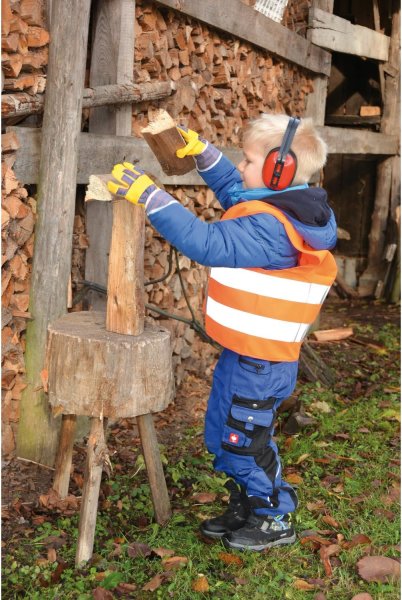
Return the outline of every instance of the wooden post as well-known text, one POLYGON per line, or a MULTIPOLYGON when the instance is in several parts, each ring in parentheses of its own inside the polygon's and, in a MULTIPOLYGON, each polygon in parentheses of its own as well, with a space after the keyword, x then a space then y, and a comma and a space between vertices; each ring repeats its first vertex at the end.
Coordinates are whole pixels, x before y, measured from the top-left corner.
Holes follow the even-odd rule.
MULTIPOLYGON (((138 335, 142 333, 144 321, 143 274, 144 265, 143 260, 144 236, 144 209, 123 200, 113 201, 114 207, 111 248, 109 259, 109 273, 107 307, 107 323, 106 328, 117 333, 138 335), (129 225, 136 221, 135 227, 129 225), (138 305, 133 302, 133 297, 137 301, 138 305), (138 286, 141 281, 141 290, 138 286)), ((137 415, 137 421, 150 484, 152 498, 157 522, 162 524, 168 520, 171 514, 170 502, 153 423, 153 418, 151 414, 137 415)), ((145 370, 151 365, 144 365, 145 370)))
MULTIPOLYGON (((369 249, 366 269, 360 277, 358 290, 360 296, 370 296, 374 294, 379 297, 383 288, 383 280, 387 267, 384 257, 386 229, 390 211, 390 202, 393 172, 396 157, 389 157, 379 163, 377 170, 377 182, 370 234, 369 235, 369 249)), ((384 64, 385 80, 385 94, 383 100, 383 117, 381 123, 381 132, 390 135, 400 130, 400 12, 399 3, 394 0, 393 5, 392 28, 388 63, 384 64)))
POLYGON ((77 566, 84 561, 88 561, 92 555, 96 523, 99 492, 103 467, 104 463, 108 461, 107 449, 104 437, 104 424, 102 418, 94 417, 91 420, 91 425, 87 448, 87 456, 84 477, 84 484, 80 515, 76 561, 77 566))
POLYGON ((159 524, 164 524, 171 518, 171 511, 170 502, 164 476, 153 420, 152 414, 137 416, 137 423, 141 440, 152 496, 156 519, 159 524))
POLYGON ((72 462, 72 458, 74 439, 76 430, 77 416, 72 414, 62 416, 62 421, 60 433, 59 444, 55 464, 55 475, 53 485, 53 489, 58 493, 61 498, 65 498, 68 494, 69 485, 72 462))
POLYGON ((25 362, 27 386, 23 392, 21 400, 17 445, 18 456, 48 465, 53 465, 55 456, 60 419, 55 419, 51 416, 40 376, 44 362, 48 324, 66 312, 68 282, 71 270, 72 239, 75 208, 78 143, 81 126, 82 93, 84 80, 89 22, 90 0, 53 0, 53 8, 46 94, 42 133, 40 168, 37 199, 38 215, 35 231, 35 246, 32 273, 29 313, 33 316, 27 327, 25 362))
MULTIPOLYGON (((132 83, 134 64, 134 50, 135 0, 98 0, 96 4, 93 19, 92 46, 90 74, 90 86, 94 87, 112 84, 121 84, 132 83)), ((90 203, 87 207, 87 232, 91 243, 86 253, 85 278, 107 286, 108 262, 112 223, 112 203, 90 203)), ((113 107, 104 106, 92 109, 89 118, 89 133, 108 134, 124 136, 132 136, 132 106, 128 104, 120 107, 118 111, 113 107)), ((105 297, 93 291, 88 296, 93 308, 97 310, 105 310, 105 297)), ((126 157, 130 162, 132 157, 126 157)))

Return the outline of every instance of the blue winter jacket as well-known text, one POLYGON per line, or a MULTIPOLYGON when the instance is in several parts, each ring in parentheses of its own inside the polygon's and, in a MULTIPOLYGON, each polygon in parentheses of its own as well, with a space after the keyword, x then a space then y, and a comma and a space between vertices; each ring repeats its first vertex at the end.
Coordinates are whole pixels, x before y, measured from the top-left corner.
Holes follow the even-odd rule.
MULTIPOLYGON (((260 214, 206 224, 176 201, 148 215, 152 225, 173 245, 185 255, 203 265, 208 266, 279 269, 294 267, 297 263, 297 252, 291 243, 282 224, 270 214, 260 214)), ((304 200, 308 201, 309 218, 300 220, 291 212, 283 211, 306 242, 315 249, 332 249, 336 242, 336 224, 333 212, 326 203, 326 193, 320 188, 308 188, 302 192, 289 188, 281 194, 277 194, 272 204, 278 207, 282 195, 292 200, 297 206, 299 196, 301 208, 304 200), (314 224, 321 219, 314 219, 315 196, 319 200, 316 204, 318 213, 324 204, 329 217, 325 225, 314 224)), ((242 183, 240 173, 226 157, 223 156, 213 168, 199 173, 205 182, 214 192, 222 207, 226 210, 234 204, 228 191, 236 184, 242 183)))

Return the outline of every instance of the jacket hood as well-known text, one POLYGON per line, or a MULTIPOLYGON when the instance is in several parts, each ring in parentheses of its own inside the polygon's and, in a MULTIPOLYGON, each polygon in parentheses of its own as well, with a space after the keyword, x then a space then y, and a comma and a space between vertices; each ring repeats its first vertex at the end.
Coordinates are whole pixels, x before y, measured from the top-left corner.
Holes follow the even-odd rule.
POLYGON ((337 239, 337 231, 335 218, 334 214, 327 201, 327 193, 323 188, 317 187, 293 190, 289 189, 281 193, 263 200, 283 211, 308 245, 316 249, 329 249, 335 246, 337 239))

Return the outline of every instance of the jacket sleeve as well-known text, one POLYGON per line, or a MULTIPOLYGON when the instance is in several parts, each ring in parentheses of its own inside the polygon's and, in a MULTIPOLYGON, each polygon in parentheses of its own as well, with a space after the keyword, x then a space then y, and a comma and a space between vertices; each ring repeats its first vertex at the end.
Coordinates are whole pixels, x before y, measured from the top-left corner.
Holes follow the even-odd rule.
POLYGON ((208 186, 215 194, 222 207, 226 210, 232 206, 232 201, 228 192, 229 189, 236 183, 241 183, 241 177, 239 172, 230 160, 222 154, 219 161, 210 168, 203 170, 197 169, 199 174, 208 186))
POLYGON ((206 223, 197 218, 189 211, 177 202, 173 202, 161 210, 156 210, 148 215, 152 225, 174 246, 184 254, 193 260, 205 266, 240 267, 282 268, 296 265, 297 253, 291 244, 281 223, 270 215, 262 214, 211 223, 206 223))

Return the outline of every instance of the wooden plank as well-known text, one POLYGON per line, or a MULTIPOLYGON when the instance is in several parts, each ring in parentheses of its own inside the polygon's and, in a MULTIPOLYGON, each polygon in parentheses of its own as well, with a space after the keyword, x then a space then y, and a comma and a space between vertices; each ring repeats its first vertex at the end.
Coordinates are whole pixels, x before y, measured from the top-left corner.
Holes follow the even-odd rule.
POLYGON ((32 268, 29 311, 32 317, 27 327, 25 361, 27 386, 21 397, 17 447, 18 455, 45 464, 54 464, 60 420, 51 418, 47 397, 44 392, 41 377, 45 356, 48 324, 66 312, 68 282, 71 272, 72 239, 75 210, 78 149, 81 126, 82 100, 82 90, 85 74, 90 6, 90 0, 72 0, 66 4, 63 0, 53 0, 53 8, 45 107, 43 122, 41 151, 37 169, 40 173, 38 189, 38 217, 35 227, 35 257, 32 268))
MULTIPOLYGON (((132 84, 120 84, 100 86, 84 89, 82 104, 82 108, 91 108, 110 105, 120 105, 128 103, 134 103, 167 97, 171 94, 172 90, 171 82, 158 81, 146 83, 140 85, 132 84)), ((39 94, 33 95, 23 92, 19 92, 14 94, 3 94, 1 99, 2 118, 18 116, 25 116, 33 114, 39 114, 43 111, 45 98, 45 94, 39 94)))
POLYGON ((331 14, 318 8, 311 8, 309 14, 309 25, 311 29, 311 42, 326 49, 343 53, 350 54, 382 61, 387 61, 390 41, 389 37, 365 27, 351 24, 348 20, 342 18, 331 14))
POLYGON ((330 75, 330 69, 331 57, 329 53, 316 46, 306 39, 244 4, 241 0, 230 0, 230 9, 227 2, 218 2, 214 0, 179 0, 157 0, 159 4, 171 8, 223 31, 227 34, 247 41, 254 45, 262 48, 281 58, 298 65, 310 71, 330 75))
MULTIPOLYGON (((306 117, 312 118, 315 125, 324 126, 326 109, 326 102, 328 87, 328 77, 322 75, 318 75, 313 80, 314 91, 307 96, 305 114, 306 117)), ((312 6, 326 11, 330 13, 333 13, 333 0, 312 0, 312 6)), ((307 29, 307 39, 311 42, 311 29, 307 29)))
POLYGON ((341 115, 335 114, 333 115, 327 115, 325 119, 327 126, 336 125, 334 126, 348 127, 352 125, 363 127, 370 125, 379 125, 381 121, 381 116, 364 116, 364 117, 357 115, 341 115))
MULTIPOLYGON (((167 176, 163 171, 145 141, 139 138, 81 133, 79 138, 77 184, 88 184, 90 175, 94 173, 110 173, 114 164, 124 161, 139 160, 141 166, 155 180, 164 185, 204 185, 203 181, 195 170, 180 176, 167 176)), ((393 155, 398 152, 398 137, 364 130, 358 130, 333 127, 319 127, 320 133, 328 145, 330 154, 354 154, 393 155)), ((17 178, 24 184, 34 184, 38 182, 40 148, 41 142, 41 129, 14 126, 6 129, 16 132, 20 147, 17 151, 14 167, 17 178)), ((234 164, 238 164, 242 158, 242 151, 236 148, 220 148, 223 152, 234 164)))

